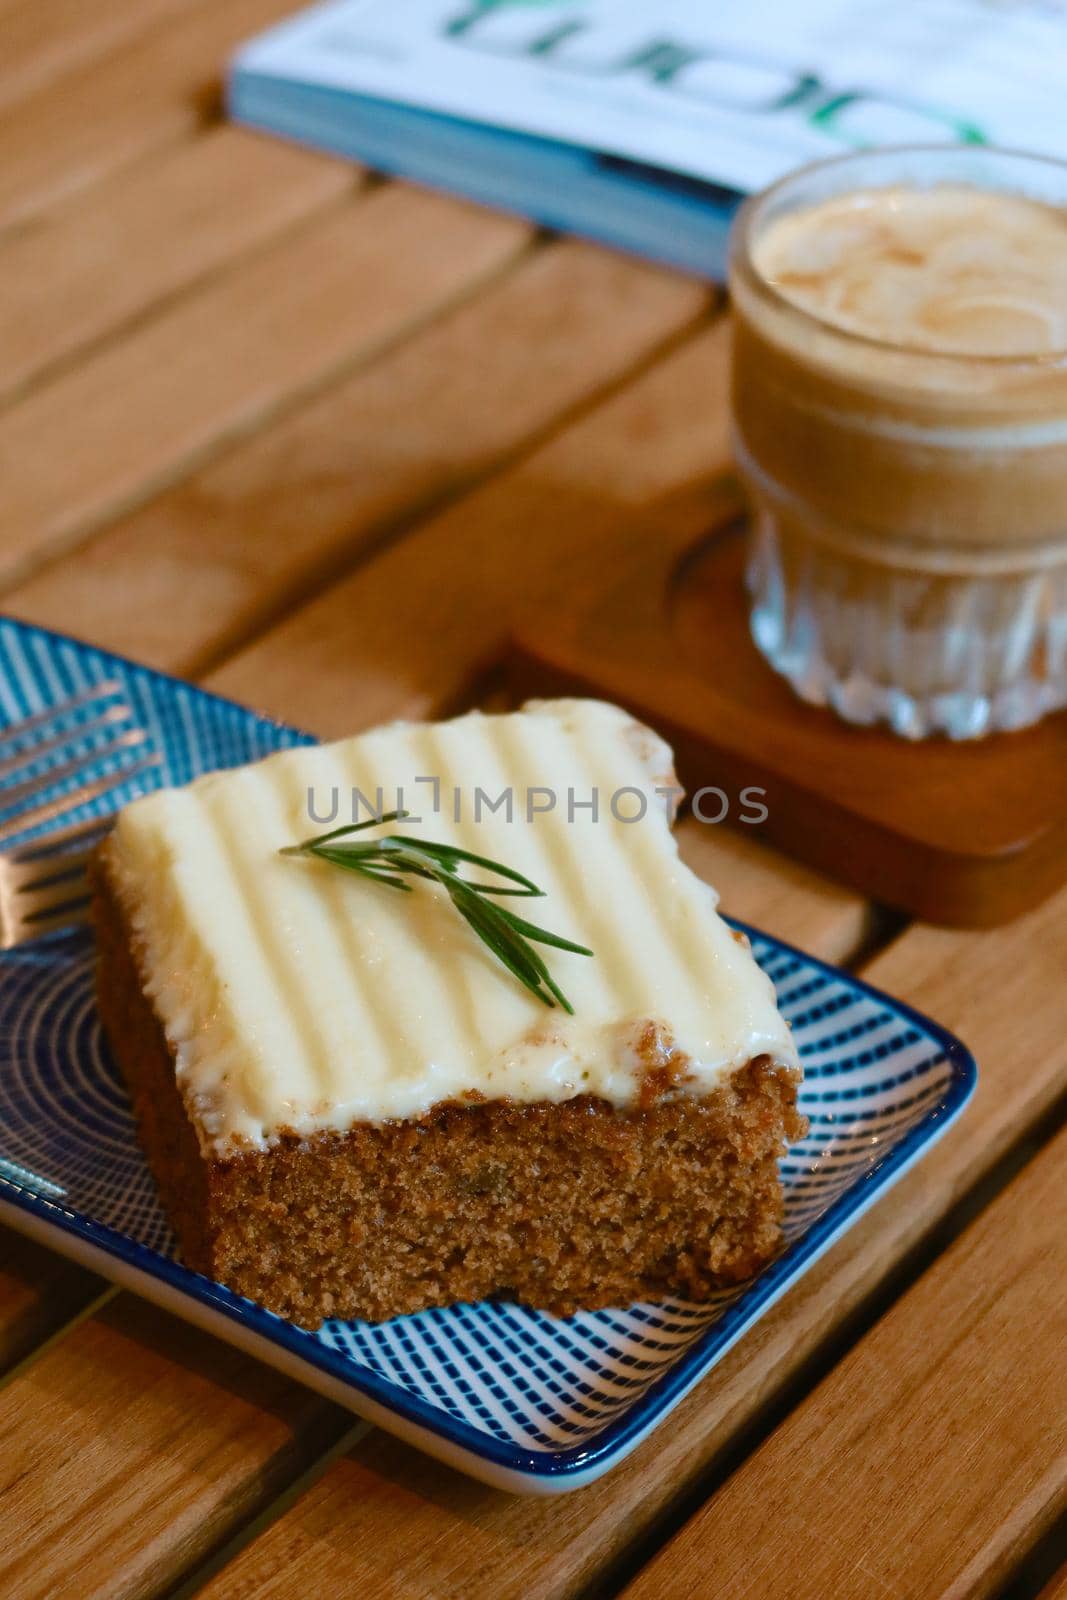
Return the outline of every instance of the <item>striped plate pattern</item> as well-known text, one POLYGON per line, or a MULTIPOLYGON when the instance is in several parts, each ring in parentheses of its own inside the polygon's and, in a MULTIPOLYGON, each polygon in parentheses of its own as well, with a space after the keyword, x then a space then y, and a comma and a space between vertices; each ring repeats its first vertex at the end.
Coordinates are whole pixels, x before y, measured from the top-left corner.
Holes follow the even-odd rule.
MULTIPOLYGON (((492 1483, 520 1489, 559 1490, 587 1482, 628 1451, 786 1288, 958 1115, 974 1087, 975 1064, 958 1041, 902 1004, 762 934, 752 933, 754 953, 774 982, 804 1061, 803 1105, 811 1130, 782 1163, 787 1200, 785 1249, 755 1281, 700 1307, 676 1299, 559 1319, 507 1303, 461 1305, 379 1325, 331 1322, 313 1335, 182 1268, 137 1145, 126 1098, 100 1033, 93 997, 91 937, 83 931, 54 936, 0 957, 0 1213, 214 1330, 300 1372, 308 1382, 492 1483)), ((106 678, 118 678, 164 762, 150 781, 172 783, 304 741, 304 736, 186 685, 56 636, 0 619, 0 728, 106 678)))

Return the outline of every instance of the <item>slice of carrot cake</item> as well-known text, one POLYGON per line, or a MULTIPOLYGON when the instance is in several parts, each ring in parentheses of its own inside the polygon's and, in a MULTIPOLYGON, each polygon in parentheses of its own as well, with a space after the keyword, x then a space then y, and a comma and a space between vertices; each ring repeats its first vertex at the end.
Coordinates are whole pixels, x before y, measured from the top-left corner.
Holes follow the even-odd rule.
POLYGON ((715 893, 680 863, 670 826, 676 795, 669 748, 618 708, 597 701, 563 700, 435 724, 393 724, 330 745, 295 749, 140 799, 125 809, 95 862, 100 1012, 134 1104, 140 1137, 187 1264, 308 1327, 329 1316, 376 1319, 499 1292, 559 1313, 673 1292, 696 1300, 757 1270, 778 1247, 783 1202, 777 1160, 804 1126, 796 1111, 798 1058, 769 983, 744 944, 717 915, 715 893))

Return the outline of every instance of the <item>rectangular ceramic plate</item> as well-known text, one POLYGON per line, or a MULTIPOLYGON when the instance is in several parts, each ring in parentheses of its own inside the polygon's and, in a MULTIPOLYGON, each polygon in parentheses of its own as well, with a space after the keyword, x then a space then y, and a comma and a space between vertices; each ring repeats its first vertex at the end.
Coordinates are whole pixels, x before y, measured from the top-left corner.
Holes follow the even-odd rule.
MULTIPOLYGON (((56 935, 0 957, 0 1215, 12 1225, 244 1349, 429 1452, 493 1485, 543 1494, 581 1487, 621 1460, 824 1251, 934 1142, 964 1107, 976 1083, 974 1061, 957 1039, 899 1002, 763 934, 750 930, 756 956, 774 981, 805 1064, 802 1107, 811 1131, 782 1164, 787 1199, 784 1250, 754 1281, 703 1306, 672 1300, 558 1319, 507 1303, 460 1305, 378 1325, 332 1322, 311 1334, 181 1266, 138 1146, 126 1097, 101 1035, 93 1001, 93 941, 85 931, 56 935)), ((117 680, 163 761, 153 783, 182 783, 204 771, 248 761, 307 738, 190 686, 57 636, 0 618, 0 728, 105 680, 117 680)), ((133 797, 143 777, 107 797, 108 810, 133 797)), ((0 789, 0 828, 11 822, 0 789)))

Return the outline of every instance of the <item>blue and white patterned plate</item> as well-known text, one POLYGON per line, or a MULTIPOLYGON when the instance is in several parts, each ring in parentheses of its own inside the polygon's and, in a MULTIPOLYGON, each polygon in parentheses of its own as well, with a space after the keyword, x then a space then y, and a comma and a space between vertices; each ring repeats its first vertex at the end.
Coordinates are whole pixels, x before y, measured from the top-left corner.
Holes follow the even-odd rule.
MULTIPOLYGON (((958 1040, 905 1005, 775 940, 751 930, 756 957, 773 978, 805 1064, 802 1104, 812 1128, 782 1164, 787 1196, 786 1248, 754 1281, 704 1306, 673 1300, 558 1319, 502 1302, 455 1306, 378 1325, 332 1322, 310 1334, 181 1266, 138 1146, 126 1097, 101 1035, 93 998, 91 937, 85 932, 61 934, 0 957, 0 1215, 11 1224, 265 1360, 411 1442, 491 1484, 522 1492, 553 1493, 586 1484, 625 1456, 817 1258, 937 1139, 965 1105, 975 1086, 975 1062, 958 1040)), ((172 783, 306 741, 306 736, 182 683, 57 636, 0 618, 0 728, 102 680, 118 678, 163 760, 153 783, 172 783)), ((133 788, 107 797, 109 809, 132 797, 133 788)))

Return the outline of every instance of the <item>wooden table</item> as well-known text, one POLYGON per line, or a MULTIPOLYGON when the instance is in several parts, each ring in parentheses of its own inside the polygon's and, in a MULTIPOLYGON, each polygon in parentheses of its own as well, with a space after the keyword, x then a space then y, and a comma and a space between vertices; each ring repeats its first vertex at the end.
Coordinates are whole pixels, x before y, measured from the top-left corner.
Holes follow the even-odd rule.
MULTIPOLYGON (((722 306, 705 285, 225 127, 219 117, 218 70, 232 44, 292 7, 288 0, 0 0, 0 606, 197 680, 327 735, 349 732, 385 717, 451 708, 494 693, 497 652, 518 604, 550 597, 601 567, 624 540, 703 526, 727 466, 722 306)), ((435 1597, 661 1596, 855 1597, 1063 1593, 1067 1410, 1067 1133, 1058 1133, 1067 1087, 1067 893, 1015 924, 979 935, 897 924, 851 893, 725 830, 683 828, 685 850, 737 914, 863 973, 957 1029, 978 1055, 983 1079, 974 1105, 941 1145, 775 1309, 622 1467, 587 1490, 547 1503, 507 1497, 454 1475, 283 1378, 14 1235, 0 1235, 0 1593, 8 1600, 171 1595, 435 1597)))

